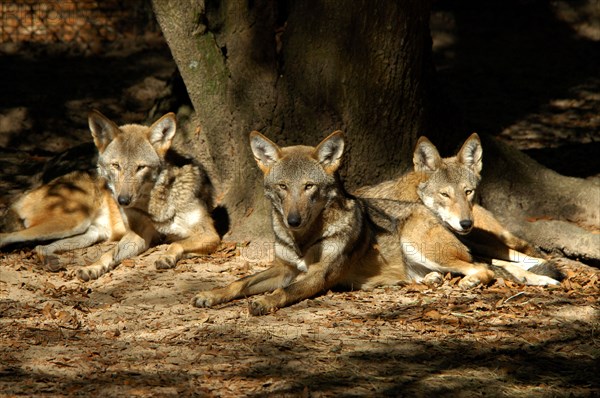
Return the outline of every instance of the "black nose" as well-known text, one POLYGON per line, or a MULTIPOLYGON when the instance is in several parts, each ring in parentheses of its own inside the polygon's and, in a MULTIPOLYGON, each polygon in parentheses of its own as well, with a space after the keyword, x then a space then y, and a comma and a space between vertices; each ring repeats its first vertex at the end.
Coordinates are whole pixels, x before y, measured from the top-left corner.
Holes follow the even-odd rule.
POLYGON ((119 205, 126 206, 130 204, 131 202, 131 198, 130 196, 120 195, 118 197, 118 201, 119 205))
POLYGON ((470 220, 468 220, 464 219, 466 220, 461 220, 459 223, 460 225, 464 230, 468 230, 472 228, 473 224, 474 223, 470 220))
POLYGON ((301 219, 299 215, 295 214, 289 214, 287 218, 287 222, 290 227, 296 227, 300 226, 301 222, 301 219))

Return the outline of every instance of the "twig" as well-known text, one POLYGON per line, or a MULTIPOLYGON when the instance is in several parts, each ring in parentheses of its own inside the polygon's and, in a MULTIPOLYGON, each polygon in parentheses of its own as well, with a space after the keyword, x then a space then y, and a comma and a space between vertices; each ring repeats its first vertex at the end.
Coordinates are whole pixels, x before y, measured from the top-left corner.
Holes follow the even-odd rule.
POLYGON ((520 292, 506 299, 503 304, 521 295, 525 294, 525 292, 523 291, 520 292))
POLYGON ((476 320, 476 318, 472 316, 461 313, 455 312, 451 312, 450 314, 457 317, 462 318, 464 318, 476 320))

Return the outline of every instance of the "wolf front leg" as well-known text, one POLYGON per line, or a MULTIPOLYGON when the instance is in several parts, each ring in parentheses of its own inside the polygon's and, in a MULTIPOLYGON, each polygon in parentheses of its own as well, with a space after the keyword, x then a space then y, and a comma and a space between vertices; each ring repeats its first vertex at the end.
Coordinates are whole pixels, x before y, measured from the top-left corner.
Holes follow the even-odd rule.
POLYGON ((468 289, 481 284, 486 285, 493 279, 494 273, 484 264, 474 262, 468 247, 461 242, 425 208, 419 208, 406 223, 401 231, 400 239, 402 250, 407 261, 412 264, 418 265, 432 271, 445 273, 449 272, 463 275, 465 277, 458 283, 461 288, 468 289))
POLYGON ((299 257, 297 253, 297 249, 292 244, 284 242, 276 242, 274 246, 275 252, 275 257, 286 260, 289 263, 294 264, 299 271, 303 272, 307 272, 308 268, 305 259, 299 257))
POLYGON ((48 271, 57 272, 61 267, 58 256, 55 254, 88 247, 98 242, 106 241, 110 237, 110 233, 105 229, 92 225, 84 233, 76 236, 70 237, 56 241, 47 245, 39 245, 35 247, 35 251, 40 261, 48 271))
POLYGON ((151 238, 150 234, 145 238, 130 230, 125 235, 114 248, 104 254, 94 263, 77 271, 77 276, 84 281, 88 281, 92 279, 97 279, 102 275, 113 269, 123 260, 137 255, 147 250, 150 246, 151 238))
POLYGON ((240 279, 223 288, 218 288, 208 291, 199 292, 192 300, 192 305, 199 307, 210 307, 218 304, 225 303, 240 298, 272 291, 289 285, 300 272, 295 268, 281 263, 276 262, 274 266, 266 270, 240 279))
POLYGON ((514 263, 496 259, 492 259, 492 265, 496 267, 496 268, 505 271, 499 275, 503 277, 506 275, 509 278, 525 285, 544 286, 554 285, 559 287, 560 282, 554 278, 544 275, 540 275, 526 270, 514 263))
POLYGON ((214 227, 213 221, 208 214, 206 214, 207 220, 199 231, 186 238, 171 243, 165 254, 158 259, 155 263, 156 269, 167 269, 174 268, 179 260, 182 258, 185 253, 196 253, 205 254, 210 253, 216 250, 220 243, 220 238, 214 227))
POLYGON ((479 205, 473 206, 474 229, 472 232, 473 238, 477 239, 478 249, 482 251, 484 255, 488 255, 493 258, 516 262, 527 262, 535 264, 537 260, 543 260, 544 255, 528 242, 516 236, 509 231, 487 210, 479 205), (500 242, 491 241, 485 237, 486 233, 491 235, 500 242), (501 242, 505 247, 497 244, 501 242))
POLYGON ((346 264, 347 260, 345 256, 340 256, 332 262, 320 262, 311 264, 305 277, 287 286, 276 289, 272 294, 261 297, 251 303, 248 309, 252 315, 263 315, 276 310, 293 304, 305 299, 310 298, 323 291, 332 287, 338 282, 346 264))

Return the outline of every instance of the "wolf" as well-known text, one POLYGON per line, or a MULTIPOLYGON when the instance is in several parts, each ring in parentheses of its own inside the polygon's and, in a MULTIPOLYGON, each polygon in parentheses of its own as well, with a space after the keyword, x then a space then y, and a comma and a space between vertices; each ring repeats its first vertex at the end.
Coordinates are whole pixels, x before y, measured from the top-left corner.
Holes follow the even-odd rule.
POLYGON ((210 213, 213 206, 213 186, 201 165, 179 154, 170 147, 176 131, 176 122, 174 113, 167 113, 150 126, 131 124, 119 126, 96 110, 89 114, 88 120, 94 143, 98 151, 98 174, 106 183, 121 212, 127 231, 113 249, 103 254, 97 261, 77 271, 77 276, 84 281, 95 279, 114 268, 123 260, 142 253, 153 245, 162 241, 170 242, 168 250, 154 262, 157 269, 173 268, 183 255, 188 252, 209 253, 218 247, 220 240, 210 213))
POLYGON ((83 170, 76 170, 54 178, 42 185, 24 194, 11 205, 3 217, 3 230, 13 231, 0 233, 0 248, 14 244, 27 244, 45 242, 47 244, 38 244, 34 250, 45 268, 51 271, 58 271, 61 267, 57 253, 87 247, 99 242, 118 240, 125 234, 125 227, 118 207, 106 186, 105 182, 94 173, 83 170))
POLYGON ((226 287, 200 292, 191 301, 195 307, 209 307, 251 295, 272 292, 251 302, 249 309, 252 314, 261 315, 292 304, 330 288, 369 289, 378 286, 426 281, 438 271, 468 275, 460 281, 466 287, 488 282, 494 275, 487 265, 474 263, 467 249, 428 208, 420 203, 380 199, 369 200, 351 195, 345 190, 337 172, 343 159, 344 141, 342 132, 337 130, 315 147, 299 145, 281 148, 257 131, 250 134, 250 145, 257 164, 264 174, 264 190, 272 208, 272 224, 275 237, 275 258, 272 267, 264 271, 238 280, 226 287))
POLYGON ((527 284, 545 284, 549 281, 526 272, 521 272, 519 268, 560 280, 563 276, 556 267, 545 259, 543 254, 528 242, 516 236, 509 231, 488 211, 476 202, 476 190, 481 178, 483 148, 478 133, 473 133, 465 141, 455 156, 442 158, 437 149, 425 136, 420 137, 416 144, 413 156, 414 170, 403 175, 396 179, 384 182, 374 186, 364 187, 356 191, 356 195, 367 198, 389 199, 416 202, 421 201, 450 230, 456 234, 459 239, 478 254, 493 259, 496 264, 512 269, 512 278, 527 284), (503 262, 508 261, 515 264, 503 262))

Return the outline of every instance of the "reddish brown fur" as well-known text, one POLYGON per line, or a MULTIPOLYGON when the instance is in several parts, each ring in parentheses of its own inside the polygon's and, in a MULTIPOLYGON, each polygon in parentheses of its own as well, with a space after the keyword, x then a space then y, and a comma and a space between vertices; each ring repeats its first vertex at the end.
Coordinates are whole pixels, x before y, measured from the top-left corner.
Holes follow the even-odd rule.
POLYGON ((23 195, 10 209, 22 221, 22 229, 13 232, 0 234, 0 247, 8 244, 47 241, 56 241, 44 246, 37 246, 36 251, 41 260, 52 270, 56 270, 58 259, 54 253, 86 247, 103 240, 118 240, 124 234, 125 228, 118 207, 102 181, 85 172, 78 171, 67 174, 23 195))

